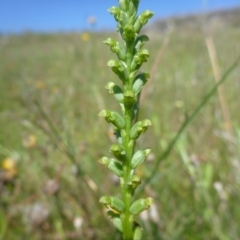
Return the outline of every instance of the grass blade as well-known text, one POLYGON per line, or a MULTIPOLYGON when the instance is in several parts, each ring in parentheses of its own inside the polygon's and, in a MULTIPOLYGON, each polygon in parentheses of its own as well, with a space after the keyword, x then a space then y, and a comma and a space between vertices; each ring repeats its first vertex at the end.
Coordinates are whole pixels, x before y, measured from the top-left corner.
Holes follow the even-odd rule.
POLYGON ((173 148, 179 139, 182 134, 187 128, 195 118, 198 114, 209 101, 210 99, 214 94, 217 90, 219 86, 225 82, 232 71, 236 68, 239 63, 240 59, 240 55, 235 61, 228 69, 220 80, 220 81, 215 84, 213 88, 209 91, 203 99, 190 116, 182 125, 175 136, 170 143, 168 147, 163 153, 157 160, 155 165, 151 173, 151 176, 149 176, 139 190, 142 191, 146 185, 150 183, 158 172, 158 168, 160 164, 163 160, 167 158, 173 148))

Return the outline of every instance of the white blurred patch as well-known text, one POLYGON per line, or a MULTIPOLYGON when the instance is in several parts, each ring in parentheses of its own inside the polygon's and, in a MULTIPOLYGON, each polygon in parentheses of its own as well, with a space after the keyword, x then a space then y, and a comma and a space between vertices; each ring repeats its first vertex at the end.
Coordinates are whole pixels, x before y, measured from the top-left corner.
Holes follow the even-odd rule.
POLYGON ((42 225, 47 219, 49 215, 49 211, 46 206, 39 202, 37 202, 30 206, 29 207, 27 210, 27 220, 29 224, 33 227, 38 227, 42 225))
POLYGON ((83 222, 83 218, 78 216, 79 217, 75 217, 73 221, 74 228, 77 230, 80 230, 82 227, 83 222))

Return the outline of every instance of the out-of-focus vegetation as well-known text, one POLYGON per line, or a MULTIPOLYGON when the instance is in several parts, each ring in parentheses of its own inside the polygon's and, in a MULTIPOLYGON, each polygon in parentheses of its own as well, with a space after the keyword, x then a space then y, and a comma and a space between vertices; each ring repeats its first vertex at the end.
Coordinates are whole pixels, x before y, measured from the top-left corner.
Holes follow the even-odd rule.
MULTIPOLYGON (((117 106, 103 86, 109 81, 118 81, 106 66, 106 62, 112 55, 102 41, 108 37, 113 37, 116 33, 91 33, 53 34, 29 34, 0 36, 0 230, 0 240, 39 239, 120 239, 120 236, 104 216, 104 210, 98 201, 102 193, 117 195, 118 186, 115 190, 112 183, 118 184, 115 178, 103 167, 98 163, 98 159, 107 153, 109 142, 115 140, 107 124, 96 115, 103 107, 116 110, 117 106)), ((240 235, 240 210, 239 206, 240 194, 240 127, 239 116, 240 68, 236 68, 223 86, 224 92, 223 97, 230 115, 226 123, 217 92, 183 135, 169 156, 161 162, 157 174, 151 183, 140 194, 154 197, 156 205, 139 217, 145 229, 145 239, 188 240, 238 240, 240 235)), ((147 44, 152 56, 143 69, 150 71, 168 34, 169 40, 153 78, 148 84, 140 114, 142 118, 150 118, 154 125, 138 142, 138 146, 151 147, 154 153, 138 173, 145 179, 150 176, 155 163, 183 123, 214 84, 214 76, 205 41, 206 34, 210 34, 214 41, 221 72, 224 73, 240 53, 240 24, 235 21, 228 21, 227 28, 213 22, 202 21, 202 28, 187 27, 190 22, 186 20, 186 24, 176 28, 172 23, 170 31, 150 31, 151 41, 147 44)))

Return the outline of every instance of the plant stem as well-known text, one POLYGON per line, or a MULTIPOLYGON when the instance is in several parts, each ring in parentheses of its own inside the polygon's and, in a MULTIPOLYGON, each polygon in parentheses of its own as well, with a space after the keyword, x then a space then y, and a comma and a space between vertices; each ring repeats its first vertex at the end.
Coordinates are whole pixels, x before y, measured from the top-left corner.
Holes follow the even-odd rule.
POLYGON ((125 205, 125 209, 123 213, 121 218, 123 227, 123 232, 124 240, 131 240, 133 235, 132 231, 133 227, 133 223, 131 215, 129 211, 130 205, 131 207, 132 197, 132 192, 128 190, 128 185, 127 185, 130 180, 131 173, 131 169, 130 164, 133 153, 133 144, 128 144, 131 143, 130 136, 130 132, 132 125, 132 108, 125 111, 124 115, 126 126, 124 131, 123 132, 123 145, 125 149, 126 155, 126 162, 125 162, 123 167, 124 173, 122 180, 121 178, 122 194, 122 198, 125 205))
MULTIPOLYGON (((130 137, 130 131, 132 127, 133 117, 133 106, 129 108, 125 103, 125 111, 123 111, 123 115, 125 120, 125 129, 122 133, 123 144, 126 154, 126 161, 123 166, 124 173, 123 178, 121 181, 122 187, 122 196, 123 202, 125 205, 125 210, 121 217, 123 228, 123 236, 124 240, 131 240, 133 237, 133 222, 132 217, 129 210, 132 202, 132 198, 133 192, 128 189, 128 183, 130 182, 131 170, 131 160, 133 155, 134 145, 135 141, 131 140, 130 137)), ((129 74, 131 71, 131 65, 133 57, 133 44, 126 43, 127 61, 127 67, 129 74)), ((129 78, 124 85, 124 91, 128 90, 132 88, 129 78)))

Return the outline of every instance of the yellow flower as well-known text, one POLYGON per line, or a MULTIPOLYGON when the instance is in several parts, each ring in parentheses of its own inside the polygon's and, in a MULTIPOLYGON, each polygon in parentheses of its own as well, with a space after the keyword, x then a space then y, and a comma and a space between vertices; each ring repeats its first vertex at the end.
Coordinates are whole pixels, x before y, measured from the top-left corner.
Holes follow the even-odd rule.
POLYGON ((83 33, 81 36, 82 40, 86 42, 90 39, 90 35, 87 33, 83 33))
POLYGON ((8 179, 10 179, 14 177, 17 173, 15 161, 11 158, 8 158, 4 159, 1 165, 2 169, 4 169, 6 172, 8 179))
POLYGON ((14 160, 10 158, 7 158, 3 160, 2 164, 2 168, 5 170, 7 170, 7 171, 12 169, 15 168, 15 164, 14 160))

